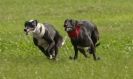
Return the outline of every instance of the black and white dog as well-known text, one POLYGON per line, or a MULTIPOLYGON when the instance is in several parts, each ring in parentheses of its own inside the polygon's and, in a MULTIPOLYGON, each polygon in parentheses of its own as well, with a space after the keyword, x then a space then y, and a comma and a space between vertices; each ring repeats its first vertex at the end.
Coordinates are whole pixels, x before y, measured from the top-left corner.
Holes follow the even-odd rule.
POLYGON ((26 21, 24 26, 25 26, 24 30, 27 36, 30 32, 31 33, 33 34, 33 39, 34 43, 46 56, 50 59, 56 59, 56 57, 58 53, 58 48, 62 46, 64 43, 63 38, 59 33, 53 26, 53 25, 45 23, 45 24, 40 23, 36 20, 28 20, 30 21, 26 21))
POLYGON ((74 57, 69 57, 72 59, 77 59, 78 55, 78 51, 79 51, 86 57, 87 57, 87 53, 86 55, 84 48, 87 47, 89 51, 90 54, 94 54, 93 55, 94 60, 100 59, 100 58, 96 56, 96 46, 97 46, 101 43, 97 43, 99 39, 99 33, 97 28, 96 25, 88 21, 79 21, 71 19, 66 19, 64 22, 64 26, 65 30, 68 34, 69 38, 70 37, 72 45, 73 45, 75 52, 75 53, 74 57))

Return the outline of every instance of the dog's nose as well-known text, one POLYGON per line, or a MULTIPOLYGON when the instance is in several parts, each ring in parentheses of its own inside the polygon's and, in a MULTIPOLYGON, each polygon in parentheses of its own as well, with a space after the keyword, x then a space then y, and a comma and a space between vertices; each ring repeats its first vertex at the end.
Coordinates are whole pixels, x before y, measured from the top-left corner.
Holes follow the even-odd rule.
POLYGON ((24 29, 25 32, 28 30, 24 29))

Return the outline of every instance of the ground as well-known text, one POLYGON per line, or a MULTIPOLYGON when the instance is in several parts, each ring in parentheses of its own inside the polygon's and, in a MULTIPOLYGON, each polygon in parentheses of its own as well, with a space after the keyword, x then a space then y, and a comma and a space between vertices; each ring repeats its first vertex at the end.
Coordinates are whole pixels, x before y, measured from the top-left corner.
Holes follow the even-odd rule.
POLYGON ((51 0, 12 0, 2 0, 0 3, 0 79, 132 79, 133 77, 133 20, 133 0, 51 0), (96 24, 100 32, 100 37, 101 45, 97 49, 97 55, 101 57, 101 61, 94 61, 91 54, 88 59, 84 58, 83 55, 79 53, 79 56, 77 60, 70 60, 69 57, 70 55, 74 55, 74 51, 70 42, 69 37, 64 45, 59 52, 58 61, 53 61, 49 60, 43 55, 39 49, 35 47, 32 41, 32 36, 26 36, 23 31, 24 27, 24 21, 31 19, 38 19, 40 23, 44 23, 44 22, 53 24, 56 29, 60 32, 63 37, 67 36, 66 32, 65 32, 63 27, 63 23, 66 18, 72 18, 80 20, 90 20, 96 24))

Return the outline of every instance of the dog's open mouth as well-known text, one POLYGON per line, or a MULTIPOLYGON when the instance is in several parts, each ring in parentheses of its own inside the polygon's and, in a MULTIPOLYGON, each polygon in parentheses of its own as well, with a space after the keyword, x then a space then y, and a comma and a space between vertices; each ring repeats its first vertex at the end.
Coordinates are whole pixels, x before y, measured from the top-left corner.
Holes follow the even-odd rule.
POLYGON ((32 33, 33 31, 33 29, 25 29, 27 30, 24 29, 25 34, 28 35, 32 33))
POLYGON ((69 32, 73 30, 72 28, 68 27, 64 29, 66 30, 65 31, 69 32))

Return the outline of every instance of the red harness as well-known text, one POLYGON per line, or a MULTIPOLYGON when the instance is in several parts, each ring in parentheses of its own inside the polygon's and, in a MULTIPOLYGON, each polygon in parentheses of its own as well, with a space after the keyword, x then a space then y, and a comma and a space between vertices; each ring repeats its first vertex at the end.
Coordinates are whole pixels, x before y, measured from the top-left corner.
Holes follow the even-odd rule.
POLYGON ((73 31, 69 32, 68 31, 68 36, 73 39, 78 39, 78 38, 80 34, 80 26, 76 26, 76 27, 73 31))

